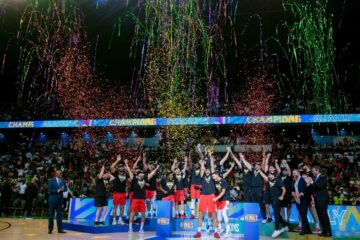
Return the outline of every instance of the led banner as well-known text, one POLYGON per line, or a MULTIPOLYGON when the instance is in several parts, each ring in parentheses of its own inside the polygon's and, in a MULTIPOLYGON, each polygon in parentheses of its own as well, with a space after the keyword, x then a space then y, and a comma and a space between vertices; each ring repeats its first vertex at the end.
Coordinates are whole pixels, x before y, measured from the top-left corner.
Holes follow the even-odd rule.
MULTIPOLYGON (((332 229, 335 236, 360 236, 360 206, 330 205, 328 209, 328 212, 332 229)), ((73 220, 76 219, 95 219, 96 208, 94 206, 94 200, 90 198, 72 198, 70 204, 69 219, 73 220)), ((242 231, 244 222, 247 214, 244 208, 244 203, 240 202, 231 202, 228 210, 232 232, 234 233, 238 233, 242 231)), ((174 227, 176 231, 196 231, 197 225, 188 219, 184 219, 183 223, 178 221, 174 227)), ((294 224, 298 222, 298 216, 296 206, 293 204, 290 218, 290 222, 294 224)), ((112 199, 109 199, 107 212, 105 216, 105 220, 108 221, 112 212, 113 206, 112 199)), ((252 214, 257 212, 257 217, 258 221, 262 221, 260 210, 256 203, 256 209, 251 211, 252 214)), ((185 213, 188 217, 191 215, 190 202, 185 205, 185 213)), ((308 215, 309 222, 313 224, 314 222, 309 210, 308 215)), ((124 214, 126 214, 129 203, 127 199, 124 214)), ((161 204, 161 201, 157 201, 158 209, 161 204)), ((253 218, 247 220, 252 222, 253 218)))
POLYGON ((108 119, 86 120, 56 120, 34 121, 16 121, 0 122, 0 128, 62 128, 85 127, 134 127, 157 126, 197 125, 235 125, 258 124, 291 124, 314 123, 326 123, 349 122, 349 123, 360 122, 360 114, 322 114, 318 115, 280 115, 258 116, 234 116, 212 117, 194 117, 172 118, 149 118, 127 119, 108 119))

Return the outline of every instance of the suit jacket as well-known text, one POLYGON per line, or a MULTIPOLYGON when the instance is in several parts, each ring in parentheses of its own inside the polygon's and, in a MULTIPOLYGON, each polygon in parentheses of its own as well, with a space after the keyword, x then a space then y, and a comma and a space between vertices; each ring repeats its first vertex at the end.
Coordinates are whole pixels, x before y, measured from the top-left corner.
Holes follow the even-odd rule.
MULTIPOLYGON (((311 194, 311 188, 308 186, 307 185, 304 178, 302 177, 300 177, 298 184, 298 191, 299 193, 303 193, 303 196, 300 197, 300 201, 303 201, 310 200, 311 194)), ((294 181, 293 187, 293 191, 295 191, 295 183, 294 181)))
POLYGON ((314 177, 313 178, 313 182, 312 187, 314 194, 314 200, 318 202, 326 202, 328 201, 327 184, 327 177, 323 175, 320 175, 318 178, 314 177))
POLYGON ((59 179, 59 184, 56 179, 57 178, 52 178, 48 180, 48 188, 49 198, 49 202, 55 202, 59 200, 59 199, 62 200, 63 198, 63 194, 62 190, 61 192, 57 191, 63 186, 64 186, 64 191, 67 191, 67 189, 65 181, 63 179, 59 179))

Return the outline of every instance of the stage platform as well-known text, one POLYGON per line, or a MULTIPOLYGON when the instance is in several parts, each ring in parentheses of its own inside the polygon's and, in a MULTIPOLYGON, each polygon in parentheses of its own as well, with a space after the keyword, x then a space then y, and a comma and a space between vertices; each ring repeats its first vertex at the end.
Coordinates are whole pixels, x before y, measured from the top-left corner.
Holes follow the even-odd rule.
MULTIPOLYGON (((101 225, 95 226, 93 221, 88 219, 79 219, 67 221, 64 221, 63 225, 65 230, 68 230, 85 233, 95 234, 128 233, 128 224, 122 225, 111 225, 112 219, 109 217, 109 221, 105 222, 105 225, 101 225)), ((184 235, 194 234, 197 230, 198 223, 197 219, 192 219, 187 218, 183 219, 172 219, 171 222, 172 232, 177 233, 181 232, 184 235)), ((236 219, 230 219, 230 223, 232 235, 239 239, 244 234, 243 221, 236 219)), ((259 231, 261 237, 270 237, 274 229, 274 223, 262 224, 259 222, 260 227, 259 231)), ((157 218, 147 218, 144 227, 145 232, 156 232, 157 218)), ((360 239, 360 237, 355 235, 345 235, 344 232, 335 232, 333 237, 351 239, 360 239)), ((204 236, 212 236, 213 231, 208 232, 206 229, 207 222, 206 219, 203 223, 202 230, 204 236)), ((288 239, 298 235, 297 233, 291 232, 281 234, 281 238, 288 239)), ((133 225, 133 230, 135 235, 139 231, 140 225, 140 218, 133 225)), ((317 235, 308 235, 313 237, 317 237, 317 235)), ((171 238, 176 238, 176 234, 175 235, 171 238)), ((292 227, 294 228, 297 226, 293 225, 292 227)))
MULTIPOLYGON (((97 234, 105 233, 122 232, 128 232, 128 224, 122 225, 112 225, 112 218, 109 218, 109 220, 103 223, 106 225, 94 225, 94 221, 89 219, 74 219, 63 222, 64 229, 69 230, 88 233, 97 234)), ((193 232, 197 230, 198 224, 198 220, 196 219, 184 218, 186 219, 171 219, 172 230, 173 232, 180 231, 189 231, 193 232)), ((230 219, 231 229, 233 233, 243 233, 243 224, 241 220, 235 219, 230 219)), ((156 231, 157 218, 146 218, 144 229, 146 231, 156 231)), ((133 231, 135 232, 139 231, 140 223, 140 219, 138 218, 133 225, 133 231)), ((205 232, 207 225, 207 221, 204 221, 202 228, 205 232)), ((269 231, 273 231, 271 227, 268 227, 269 231)))

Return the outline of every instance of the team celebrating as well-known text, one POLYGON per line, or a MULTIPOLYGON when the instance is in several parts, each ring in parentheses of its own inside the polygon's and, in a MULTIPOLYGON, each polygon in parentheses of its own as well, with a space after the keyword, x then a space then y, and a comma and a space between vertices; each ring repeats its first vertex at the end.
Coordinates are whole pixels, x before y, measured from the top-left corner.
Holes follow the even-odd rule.
POLYGON ((104 220, 107 209, 107 191, 106 184, 111 182, 114 209, 112 213, 113 219, 112 224, 125 225, 123 218, 127 196, 130 203, 126 216, 129 223, 129 232, 133 232, 133 224, 140 212, 141 216, 140 232, 144 232, 146 213, 148 217, 156 217, 156 191, 162 192, 162 201, 171 201, 175 218, 198 218, 198 228, 194 238, 200 238, 204 216, 207 215, 208 227, 214 230, 214 238, 220 238, 223 233, 223 237, 231 235, 228 212, 230 201, 230 187, 226 179, 233 171, 236 165, 243 173, 243 193, 245 202, 255 202, 259 204, 263 223, 273 222, 269 211, 272 206, 275 225, 275 229, 271 237, 277 237, 284 232, 289 231, 292 200, 295 202, 299 216, 299 226, 293 230, 298 231, 300 235, 315 233, 321 236, 332 236, 327 209, 328 204, 327 189, 327 177, 321 174, 320 167, 314 166, 311 172, 309 166, 302 166, 298 169, 291 170, 285 159, 279 164, 276 159, 273 165, 269 164, 271 155, 264 152, 262 160, 251 164, 247 161, 242 153, 235 155, 229 146, 225 155, 221 160, 216 158, 211 148, 205 147, 203 152, 200 143, 196 149, 198 156, 196 162, 191 152, 187 155, 183 156, 183 160, 174 159, 171 169, 164 169, 159 173, 160 166, 153 162, 147 162, 147 156, 145 152, 139 156, 133 164, 127 159, 123 160, 120 154, 112 164, 109 172, 105 173, 105 166, 102 167, 95 181, 95 199, 94 203, 97 208, 95 221, 94 225, 104 225, 104 220), (190 190, 191 204, 190 202, 191 216, 186 216, 185 211, 186 197, 190 190), (311 231, 307 216, 308 209, 315 219, 315 229, 311 231), (233 160, 227 169, 224 168, 224 163, 231 158, 233 160), (322 228, 320 231, 319 221, 322 228), (142 162, 142 166, 138 163, 142 162))

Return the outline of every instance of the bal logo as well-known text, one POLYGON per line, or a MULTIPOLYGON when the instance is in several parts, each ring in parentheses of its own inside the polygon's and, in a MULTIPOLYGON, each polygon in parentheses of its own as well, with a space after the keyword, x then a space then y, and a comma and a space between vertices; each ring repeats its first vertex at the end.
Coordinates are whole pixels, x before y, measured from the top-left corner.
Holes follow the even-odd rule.
POLYGON ((258 221, 258 217, 257 214, 246 214, 245 217, 245 221, 250 222, 256 222, 258 221))

